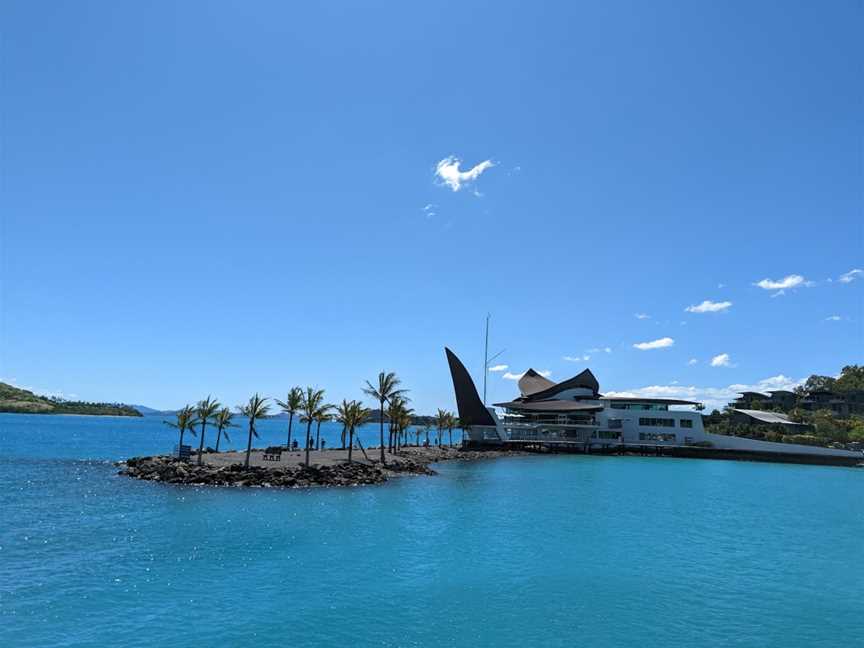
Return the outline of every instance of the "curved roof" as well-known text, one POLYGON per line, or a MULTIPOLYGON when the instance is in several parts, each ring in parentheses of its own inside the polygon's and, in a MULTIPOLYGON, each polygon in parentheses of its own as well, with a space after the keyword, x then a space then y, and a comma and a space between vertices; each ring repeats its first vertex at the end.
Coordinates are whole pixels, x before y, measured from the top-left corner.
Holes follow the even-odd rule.
POLYGON ((533 368, 529 368, 519 380, 518 385, 520 392, 523 396, 529 396, 536 393, 541 392, 555 385, 555 383, 537 372, 533 368))
POLYGON ((584 411, 601 411, 604 405, 594 402, 577 401, 567 400, 557 400, 535 401, 531 401, 516 401, 501 403, 494 403, 495 406, 509 409, 514 411, 541 412, 547 411, 557 413, 584 411))
POLYGON ((784 414, 759 410, 739 409, 735 408, 733 411, 738 412, 764 423, 771 424, 778 424, 790 426, 796 426, 809 427, 805 424, 799 423, 792 421, 788 415, 784 414))
POLYGON ((541 391, 536 391, 528 395, 528 399, 533 401, 538 400, 547 399, 568 389, 581 388, 590 389, 596 397, 599 391, 599 384, 596 378, 589 369, 585 369, 584 371, 569 379, 556 384, 549 381, 549 385, 541 391))
POLYGON ((610 401, 619 402, 655 404, 678 405, 698 405, 698 401, 692 401, 679 399, 663 398, 646 398, 617 396, 599 396, 601 399, 610 401))

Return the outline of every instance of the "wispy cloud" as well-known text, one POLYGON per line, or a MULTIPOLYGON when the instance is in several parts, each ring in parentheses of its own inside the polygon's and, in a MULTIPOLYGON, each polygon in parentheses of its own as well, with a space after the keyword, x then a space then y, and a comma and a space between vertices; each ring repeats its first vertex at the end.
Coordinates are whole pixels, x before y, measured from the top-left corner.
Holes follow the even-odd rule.
MULTIPOLYGON (((518 380, 524 376, 525 372, 523 372, 516 374, 509 372, 507 372, 502 375, 502 378, 512 380, 518 380)), ((543 377, 547 377, 551 375, 551 370, 541 370, 536 372, 543 377)))
POLYGON ((633 344, 633 347, 640 350, 650 350, 670 347, 674 345, 674 340, 670 337, 664 337, 659 339, 651 341, 638 343, 633 344))
POLYGON ((651 316, 645 313, 637 313, 634 315, 637 319, 641 320, 650 319, 651 316))
POLYGON ((838 279, 839 282, 844 283, 850 283, 864 275, 864 270, 856 268, 848 272, 841 275, 838 279))
POLYGON ((730 354, 726 353, 722 353, 715 356, 711 359, 710 364, 713 367, 732 367, 730 354))
POLYGON ((431 203, 426 205, 422 208, 422 212, 423 212, 427 219, 435 216, 437 212, 436 213, 437 206, 431 203))
POLYGON ((723 387, 708 387, 679 385, 675 384, 663 385, 653 385, 619 391, 613 391, 603 392, 608 396, 618 396, 636 398, 678 398, 703 402, 709 409, 720 408, 736 398, 739 392, 746 391, 766 392, 773 390, 791 390, 804 383, 804 379, 797 380, 781 374, 758 381, 753 384, 733 384, 723 387))
POLYGON ((504 364, 499 364, 488 368, 489 373, 490 372, 499 372, 504 371, 508 369, 508 365, 504 364))
POLYGON ((793 289, 800 287, 811 287, 815 285, 815 282, 806 280, 802 275, 792 274, 778 280, 774 280, 767 278, 759 281, 753 284, 765 290, 776 291, 770 296, 775 297, 784 295, 786 290, 793 289))
POLYGON ((563 356, 563 360, 571 362, 586 362, 590 360, 591 356, 586 354, 581 356, 563 356))
POLYGON ((842 317, 838 315, 832 315, 826 318, 825 317, 825 321, 841 321, 842 317))
POLYGON ((690 366, 692 366, 698 364, 699 360, 695 358, 691 358, 688 362, 687 364, 690 366))
POLYGON ((474 181, 485 171, 495 165, 493 161, 489 160, 485 160, 470 169, 466 171, 460 171, 461 159, 451 155, 439 161, 436 166, 435 174, 440 184, 448 186, 452 191, 457 192, 474 181))
POLYGON ((697 305, 692 305, 685 308, 685 312, 696 313, 706 313, 723 312, 728 310, 732 306, 732 302, 728 301, 718 302, 714 302, 710 300, 704 300, 703 302, 697 305))
POLYGON ((605 353, 609 354, 612 353, 612 348, 607 346, 608 347, 600 347, 592 348, 587 350, 587 353, 591 354, 592 353, 605 353))

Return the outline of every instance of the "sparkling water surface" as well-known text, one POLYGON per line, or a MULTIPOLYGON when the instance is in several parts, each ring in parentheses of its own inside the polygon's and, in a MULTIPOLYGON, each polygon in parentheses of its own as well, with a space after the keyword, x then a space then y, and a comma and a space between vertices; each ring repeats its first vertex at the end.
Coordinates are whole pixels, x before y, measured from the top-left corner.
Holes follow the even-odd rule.
MULTIPOLYGON (((177 438, 158 416, 139 419, 60 416, 0 415, 0 646, 642 646, 856 646, 864 639, 864 469, 696 460, 618 457, 536 456, 440 465, 438 477, 408 477, 375 487, 289 491, 178 487, 121 478, 111 461, 130 456, 169 450, 177 438)), ((284 440, 286 421, 268 420, 261 424, 262 446, 284 440)), ((337 442, 341 428, 332 424, 321 429, 331 445, 337 442)), ((374 442, 377 426, 363 429, 363 442, 374 442)), ((244 433, 234 429, 234 447, 240 447, 244 433)))

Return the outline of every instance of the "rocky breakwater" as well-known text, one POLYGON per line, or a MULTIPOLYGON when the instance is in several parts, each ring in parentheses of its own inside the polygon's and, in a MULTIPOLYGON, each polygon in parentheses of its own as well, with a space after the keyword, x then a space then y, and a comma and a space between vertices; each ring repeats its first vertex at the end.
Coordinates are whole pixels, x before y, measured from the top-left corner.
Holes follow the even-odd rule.
POLYGON ((185 462, 170 456, 132 458, 119 464, 121 475, 144 480, 183 485, 276 488, 303 488, 319 486, 352 486, 384 483, 392 476, 409 474, 428 475, 436 474, 426 463, 409 458, 395 462, 390 462, 385 465, 354 462, 326 465, 266 467, 256 466, 244 467, 243 463, 218 466, 185 462))

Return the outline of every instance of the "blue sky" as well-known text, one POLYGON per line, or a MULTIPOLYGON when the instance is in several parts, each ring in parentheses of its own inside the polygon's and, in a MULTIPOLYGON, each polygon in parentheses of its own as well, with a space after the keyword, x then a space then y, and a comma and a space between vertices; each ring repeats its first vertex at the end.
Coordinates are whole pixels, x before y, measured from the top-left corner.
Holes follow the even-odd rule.
POLYGON ((864 360, 862 204, 861 3, 556 2, 336 2, 36 3, 9 1, 2 4, 2 283, 0 378, 43 391, 171 408, 212 393, 232 404, 256 392, 281 396, 293 384, 325 386, 331 399, 360 396, 362 382, 384 368, 399 372, 421 412, 454 404, 442 346, 448 345, 481 375, 484 317, 493 313, 492 350, 506 349, 489 379, 491 400, 514 396, 514 376, 531 366, 561 380, 590 365, 604 390, 683 395, 719 402, 737 385, 778 386, 864 360))

